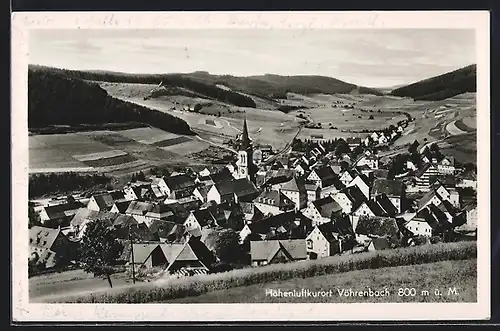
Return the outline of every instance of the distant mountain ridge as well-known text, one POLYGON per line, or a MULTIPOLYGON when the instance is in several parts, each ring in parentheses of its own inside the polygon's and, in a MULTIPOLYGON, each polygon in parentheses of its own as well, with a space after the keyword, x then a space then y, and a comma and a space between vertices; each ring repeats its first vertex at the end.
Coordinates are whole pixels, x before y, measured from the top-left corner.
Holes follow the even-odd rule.
POLYGON ((285 98, 288 92, 300 94, 321 94, 350 93, 354 91, 367 94, 384 95, 379 90, 348 83, 334 78, 324 76, 310 75, 285 76, 270 74, 242 77, 227 75, 214 75, 204 71, 198 71, 190 73, 150 74, 130 74, 118 72, 70 70, 47 67, 35 65, 30 65, 31 70, 42 71, 53 71, 63 73, 67 76, 87 80, 126 83, 158 84, 161 80, 166 85, 181 87, 220 101, 246 107, 256 107, 255 103, 252 98, 247 95, 268 99, 276 99, 285 98), (224 85, 230 89, 224 89, 216 85, 224 85))
POLYGON ((435 101, 442 100, 467 92, 476 92, 476 63, 441 75, 440 75, 426 79, 401 87, 395 89, 390 92, 391 95, 403 97, 410 97, 416 100, 424 100, 435 101))

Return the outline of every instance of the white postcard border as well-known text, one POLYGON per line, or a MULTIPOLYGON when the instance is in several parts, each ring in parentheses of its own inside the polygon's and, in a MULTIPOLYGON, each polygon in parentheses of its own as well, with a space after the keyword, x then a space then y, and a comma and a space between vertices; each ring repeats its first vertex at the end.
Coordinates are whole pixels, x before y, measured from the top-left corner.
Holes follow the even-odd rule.
POLYGON ((490 155, 489 16, 487 11, 369 12, 120 12, 18 12, 12 14, 12 116, 12 280, 12 296, 13 320, 20 321, 232 321, 340 321, 379 320, 450 320, 487 319, 490 315, 490 155), (77 29, 176 29, 201 28, 234 29, 261 28, 265 29, 294 28, 346 29, 433 28, 476 29, 477 35, 477 120, 479 124, 477 129, 478 175, 478 202, 480 225, 478 233, 478 303, 404 303, 302 304, 119 304, 29 304, 27 267, 28 247, 27 223, 28 171, 27 86, 28 33, 30 29, 77 29))

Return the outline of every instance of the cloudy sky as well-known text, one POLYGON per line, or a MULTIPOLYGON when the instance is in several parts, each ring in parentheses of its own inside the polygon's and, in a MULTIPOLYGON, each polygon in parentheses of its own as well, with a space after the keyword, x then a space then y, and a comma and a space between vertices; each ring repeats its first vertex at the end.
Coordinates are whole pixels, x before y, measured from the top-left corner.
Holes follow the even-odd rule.
POLYGON ((29 63, 71 69, 105 70, 136 73, 172 73, 206 71, 216 74, 229 74, 243 76, 271 73, 285 75, 313 74, 333 77, 355 84, 371 87, 386 87, 413 82, 450 71, 476 62, 476 51, 474 30, 441 29, 353 30, 340 29, 336 30, 260 30, 256 29, 197 30, 32 30, 29 43, 29 63))

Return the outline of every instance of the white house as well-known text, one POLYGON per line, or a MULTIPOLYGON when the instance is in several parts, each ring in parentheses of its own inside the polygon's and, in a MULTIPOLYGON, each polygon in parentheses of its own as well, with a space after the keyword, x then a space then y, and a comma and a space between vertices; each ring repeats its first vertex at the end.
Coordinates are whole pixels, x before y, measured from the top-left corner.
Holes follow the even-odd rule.
POLYGON ((112 194, 107 193, 104 193, 100 194, 96 194, 91 197, 87 205, 88 210, 101 211, 108 211, 112 208, 114 204, 114 200, 111 195, 112 194))
POLYGON ((404 186, 402 182, 398 180, 393 180, 382 178, 378 178, 374 181, 371 194, 371 198, 374 199, 381 195, 386 195, 387 197, 397 210, 398 214, 399 213, 403 212, 402 207, 402 201, 405 195, 404 186))
POLYGON ((342 245, 337 233, 334 231, 333 223, 330 222, 315 226, 311 233, 307 236, 306 241, 307 252, 311 260, 312 259, 318 259, 334 255, 340 253, 342 249, 342 245))
POLYGON ((345 170, 342 172, 341 173, 339 178, 342 183, 346 186, 357 176, 357 173, 355 171, 349 170, 345 170))
POLYGON ((225 181, 212 185, 207 194, 207 202, 213 201, 218 204, 225 203, 233 202, 235 198, 233 190, 233 187, 229 181, 225 181))
POLYGON ((331 222, 333 217, 341 215, 342 211, 342 207, 331 197, 327 197, 321 199, 310 202, 307 207, 303 212, 303 215, 312 220, 312 224, 313 226, 325 223, 331 222))
POLYGON ((307 206, 307 194, 306 189, 304 183, 300 181, 295 177, 289 181, 282 186, 280 190, 284 195, 294 202, 297 211, 307 206))
POLYGON ((374 141, 378 141, 379 138, 379 134, 377 132, 373 132, 370 136, 373 140, 374 141))
POLYGON ((125 186, 123 190, 125 199, 129 201, 133 201, 138 199, 138 198, 133 188, 134 187, 129 186, 125 186))
POLYGON ((415 171, 419 168, 410 160, 406 161, 406 166, 407 170, 414 171, 415 171))
POLYGON ((356 167, 360 167, 365 165, 369 167, 371 169, 378 169, 379 167, 379 161, 377 156, 370 153, 370 154, 364 153, 361 157, 356 160, 354 164, 356 167))
POLYGON ((321 166, 323 167, 313 169, 307 178, 307 181, 314 183, 321 188, 323 188, 329 186, 335 181, 337 177, 335 173, 331 167, 327 166, 321 166))
POLYGON ((357 175, 346 187, 357 186, 367 199, 371 198, 370 197, 370 187, 368 182, 368 178, 365 177, 367 176, 361 175, 357 175))
POLYGON ((452 175, 454 174, 456 170, 455 165, 455 161, 454 157, 450 156, 446 156, 438 163, 437 168, 439 173, 442 174, 448 174, 452 175))
POLYGON ((320 198, 320 194, 321 190, 316 184, 306 184, 305 186, 307 194, 307 201, 310 202, 314 201, 320 198))
POLYGON ((388 142, 388 138, 385 135, 381 134, 378 139, 378 143, 381 144, 387 143, 388 142))
POLYGON ((211 173, 209 169, 207 168, 205 168, 199 172, 198 175, 202 177, 205 177, 210 175, 211 173))
POLYGON ((425 219, 417 218, 413 218, 413 219, 407 222, 405 226, 405 227, 415 235, 420 235, 430 237, 432 236, 432 228, 429 224, 425 219))
POLYGON ((254 201, 254 205, 265 215, 276 215, 288 211, 295 210, 295 203, 291 200, 285 195, 279 191, 271 190, 266 190, 261 193, 254 201))
POLYGON ((384 210, 379 206, 377 202, 373 201, 364 201, 351 213, 350 218, 351 223, 353 229, 356 229, 358 222, 360 217, 364 216, 369 217, 375 217, 377 216, 382 217, 386 216, 384 210))

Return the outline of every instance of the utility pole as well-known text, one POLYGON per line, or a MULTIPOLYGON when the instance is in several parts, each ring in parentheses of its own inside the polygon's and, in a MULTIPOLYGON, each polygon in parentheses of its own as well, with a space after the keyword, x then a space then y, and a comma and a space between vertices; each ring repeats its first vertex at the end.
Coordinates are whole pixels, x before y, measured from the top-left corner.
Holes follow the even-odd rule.
POLYGON ((134 257, 133 242, 131 232, 131 225, 129 225, 129 233, 128 233, 131 249, 131 254, 132 270, 132 274, 133 282, 135 285, 135 264, 134 257))

